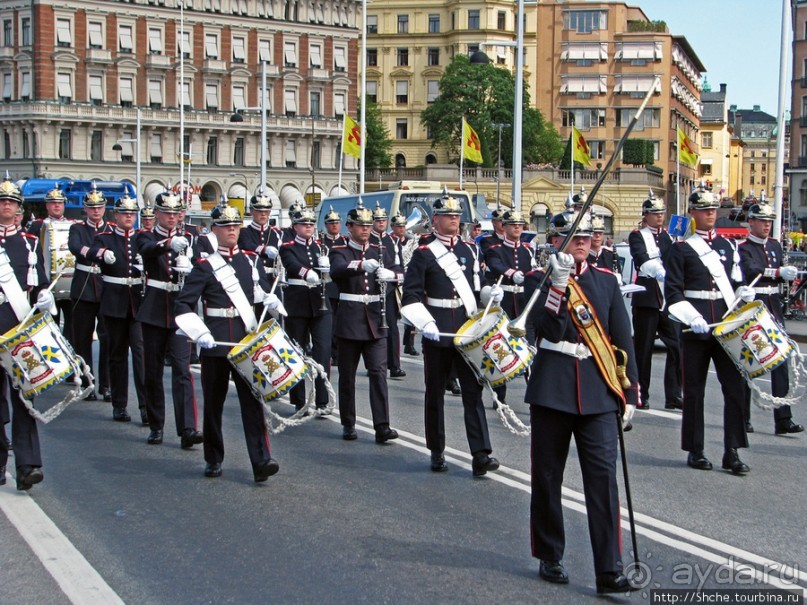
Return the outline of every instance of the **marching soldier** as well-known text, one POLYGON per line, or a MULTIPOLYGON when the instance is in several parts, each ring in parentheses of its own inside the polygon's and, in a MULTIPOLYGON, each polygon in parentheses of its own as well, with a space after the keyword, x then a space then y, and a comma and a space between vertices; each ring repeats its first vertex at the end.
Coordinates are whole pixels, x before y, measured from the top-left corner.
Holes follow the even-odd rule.
POLYGON ((145 206, 140 209, 140 229, 146 231, 151 231, 154 227, 155 222, 156 218, 153 208, 150 206, 145 206))
POLYGON ((494 229, 493 233, 482 236, 478 242, 478 246, 481 252, 483 258, 485 258, 490 247, 501 243, 504 239, 503 216, 504 212, 500 205, 491 212, 491 222, 494 229))
MULTIPOLYGON (((796 279, 798 272, 795 266, 783 266, 783 254, 781 244, 776 240, 769 237, 776 214, 769 204, 763 202, 751 206, 748 212, 748 220, 750 232, 746 240, 739 245, 741 269, 746 280, 752 281, 758 276, 762 275, 754 289, 757 300, 762 301, 775 320, 781 325, 785 324, 781 301, 779 294, 779 285, 796 279)), ((773 410, 775 434, 780 435, 798 433, 804 431, 804 426, 793 421, 791 405, 783 405, 773 410)), ((788 361, 771 371, 771 394, 776 397, 785 397, 789 392, 788 361)), ((744 410, 747 433, 753 431, 750 421, 751 395, 747 388, 744 410)))
POLYGON ((192 233, 179 231, 177 227, 182 206, 179 196, 167 191, 157 195, 155 207, 157 223, 153 230, 141 230, 136 237, 136 248, 142 259, 145 276, 144 296, 136 317, 142 328, 145 366, 146 407, 150 429, 147 444, 162 444, 165 419, 165 396, 163 383, 164 359, 169 358, 171 365, 172 395, 176 429, 182 449, 189 449, 203 441, 202 434, 197 430, 198 416, 193 380, 190 371, 191 346, 186 336, 177 334, 174 312, 175 301, 191 268, 192 244, 192 233))
POLYGON ((381 300, 387 281, 397 278, 392 270, 382 267, 379 261, 381 253, 379 246, 369 241, 374 217, 370 210, 362 207, 360 202, 358 207, 347 212, 347 224, 350 235, 343 243, 334 245, 331 251, 331 276, 338 286, 340 303, 337 308, 334 332, 338 338, 339 358, 339 404, 344 440, 356 440, 356 429, 355 384, 356 370, 361 356, 369 372, 370 400, 376 442, 381 443, 398 438, 398 433, 389 426, 389 412, 387 378, 387 333, 381 326, 382 318, 381 300))
MULTIPOLYGON (((399 213, 392 217, 391 222, 392 233, 390 234, 396 253, 394 264, 400 266, 405 274, 406 266, 406 259, 404 254, 404 250, 411 245, 411 240, 418 237, 415 235, 411 236, 407 234, 406 217, 399 213)), ((407 323, 404 326, 403 335, 404 353, 418 357, 419 353, 414 346, 414 340, 415 334, 412 326, 407 323)), ((396 317, 400 320, 400 294, 402 290, 402 284, 395 286, 399 294, 396 294, 396 317)))
POLYGON ((246 251, 252 251, 260 258, 268 275, 275 275, 275 263, 281 243, 281 231, 271 226, 269 220, 272 207, 272 201, 268 196, 260 192, 251 198, 250 203, 252 222, 246 228, 242 228, 239 237, 239 248, 246 251))
MULTIPOLYGON (((285 320, 285 328, 288 336, 305 348, 311 339, 311 357, 330 374, 330 354, 332 334, 332 315, 324 287, 323 281, 330 270, 329 260, 319 242, 314 239, 316 219, 312 210, 304 206, 292 216, 295 237, 281 246, 279 255, 287 275, 287 286, 283 296, 288 315, 285 320)), ((318 377, 315 382, 315 402, 319 414, 327 413, 328 396, 324 379, 318 377)), ((290 402, 299 410, 305 405, 305 384, 301 381, 290 390, 290 402)))
POLYGON ((227 358, 230 347, 217 345, 217 341, 239 342, 251 331, 258 328, 253 305, 262 303, 275 311, 280 304, 275 294, 268 294, 270 286, 262 265, 254 253, 241 251, 237 245, 242 219, 237 207, 217 206, 211 213, 212 228, 219 246, 214 253, 196 263, 177 298, 175 307, 177 327, 201 346, 201 369, 204 400, 204 453, 206 464, 204 473, 206 477, 221 477, 224 446, 222 431, 222 415, 230 379, 234 382, 238 396, 247 448, 255 482, 262 482, 279 471, 278 462, 272 458, 262 403, 253 394, 248 383, 230 364, 227 358), (200 299, 203 303, 204 320, 195 312, 200 299))
MULTIPOLYGON (((627 428, 638 401, 638 386, 629 323, 618 283, 610 272, 588 264, 591 235, 590 218, 584 216, 566 251, 550 258, 552 274, 531 314, 540 344, 533 363, 525 401, 530 404, 532 477, 531 532, 533 556, 540 559, 539 576, 546 581, 561 584, 570 582, 562 562, 565 546, 561 498, 562 483, 571 437, 575 439, 582 471, 598 594, 619 593, 636 589, 623 574, 616 465, 620 421, 627 428), (629 381, 627 386, 619 376, 623 371, 629 381), (614 346, 622 352, 615 357, 614 346)), ((575 214, 561 213, 553 217, 550 226, 550 242, 558 250, 570 232, 575 214)), ((527 276, 525 296, 535 291, 543 275, 537 271, 527 276)))
POLYGON ((666 359, 664 377, 665 409, 683 409, 681 377, 680 326, 670 318, 664 299, 665 266, 673 245, 673 240, 664 228, 666 204, 652 195, 642 204, 643 227, 630 233, 628 239, 631 256, 638 273, 635 284, 646 288, 643 292, 632 293, 632 318, 635 350, 641 388, 639 409, 650 408, 649 400, 653 349, 656 336, 660 337, 666 348, 666 359))
POLYGON ((425 401, 426 443, 431 452, 431 471, 443 472, 448 470, 444 455, 445 441, 444 408, 445 386, 453 364, 460 380, 466 432, 473 459, 472 468, 474 476, 481 476, 500 467, 498 461, 490 455, 492 451, 482 397, 482 388, 474 373, 453 345, 453 338, 440 334, 455 333, 477 310, 477 294, 481 295, 481 302, 485 304, 490 296, 497 303, 502 300, 503 291, 497 286, 481 288, 482 275, 472 250, 460 237, 459 229, 462 206, 456 198, 445 195, 433 203, 433 222, 435 230, 431 235, 421 238, 419 247, 413 254, 406 272, 401 313, 406 319, 422 332, 426 390, 425 401))
MULTIPOLYGON (((115 202, 115 230, 96 235, 87 257, 99 263, 103 284, 100 307, 108 337, 110 386, 112 394, 113 420, 120 422, 129 422, 131 418, 127 411, 129 378, 129 349, 134 357, 139 353, 142 359, 142 331, 136 318, 142 297, 142 275, 136 265, 141 264, 136 251, 134 222, 139 211, 137 201, 126 195, 115 202)), ((144 371, 134 363, 134 379, 140 407, 142 422, 147 423, 144 397, 140 394, 144 389, 144 371)))
POLYGON ((739 254, 727 240, 717 234, 714 229, 718 203, 709 191, 698 189, 689 197, 689 209, 696 226, 695 234, 683 241, 674 243, 666 263, 665 294, 670 314, 690 326, 692 332, 682 334, 681 347, 683 370, 683 386, 682 449, 688 452, 687 466, 701 470, 712 470, 712 464, 704 454, 704 395, 710 360, 714 363, 724 397, 724 452, 722 467, 739 476, 750 471, 749 467, 739 459, 737 449, 748 447, 743 413, 745 394, 743 377, 730 357, 710 332, 710 325, 719 322, 738 297, 747 302, 755 298, 755 291, 744 284, 739 262, 739 254))
MULTIPOLYGON (((331 205, 329 213, 324 217, 325 232, 322 237, 321 242, 329 252, 336 245, 343 245, 345 240, 341 233, 342 220, 340 214, 334 210, 331 205)), ((339 289, 334 281, 329 281, 325 287, 326 294, 330 303, 334 318, 338 311, 339 294, 339 289)), ((338 340, 335 329, 332 334, 331 357, 333 363, 337 363, 338 357, 338 340)))
MULTIPOLYGON (((42 264, 37 262, 37 238, 20 230, 15 223, 15 216, 23 201, 19 190, 7 177, 0 187, 0 332, 5 333, 19 325, 31 308, 28 300, 36 300, 34 306, 42 313, 56 310, 53 295, 43 287, 47 285, 42 264)), ((36 421, 26 408, 18 388, 10 387, 10 397, 12 412, 11 425, 16 471, 16 488, 24 492, 43 480, 42 461, 36 421)), ((9 455, 9 442, 5 439, 0 445, 0 485, 6 484, 6 467, 9 455)), ((1 386, 5 392, 6 384, 10 384, 10 377, 6 377, 1 386)))
POLYGON ((591 247, 588 262, 593 265, 614 272, 621 281, 621 277, 616 262, 616 254, 614 250, 604 245, 605 222, 601 217, 592 215, 591 220, 591 226, 592 230, 591 237, 591 247))
MULTIPOLYGON (((68 240, 68 248, 75 258, 75 270, 71 286, 70 296, 75 314, 73 321, 73 345, 77 354, 83 358, 89 368, 93 369, 93 333, 97 330, 99 345, 98 370, 96 376, 99 389, 105 401, 111 401, 111 393, 109 389, 108 348, 108 340, 100 305, 102 288, 101 270, 95 258, 89 257, 90 249, 97 235, 111 232, 114 227, 104 220, 106 202, 105 197, 94 189, 85 195, 83 202, 84 210, 87 217, 85 221, 71 225, 68 240)), ((90 402, 98 399, 94 391, 84 398, 90 402)))

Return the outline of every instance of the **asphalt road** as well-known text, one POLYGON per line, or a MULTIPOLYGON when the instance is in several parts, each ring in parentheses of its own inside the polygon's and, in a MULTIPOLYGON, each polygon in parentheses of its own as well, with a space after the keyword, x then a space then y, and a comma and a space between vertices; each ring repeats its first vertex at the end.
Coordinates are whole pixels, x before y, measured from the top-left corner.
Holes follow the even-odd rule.
MULTIPOLYGON (((12 478, 0 491, 0 539, 5 551, 0 564, 0 603, 174 603, 594 603, 594 574, 575 448, 571 452, 565 479, 568 587, 550 585, 537 578, 537 561, 531 558, 528 528, 529 482, 529 440, 509 433, 489 407, 488 418, 495 452, 503 468, 480 479, 472 479, 459 397, 446 396, 449 473, 431 474, 423 433, 423 359, 404 356, 405 379, 389 381, 393 425, 402 434, 399 440, 383 446, 374 442, 364 375, 359 378, 359 440, 343 442, 337 416, 314 420, 271 437, 272 455, 280 462, 281 472, 261 485, 253 484, 234 391, 224 410, 225 455, 223 477, 206 479, 201 447, 181 451, 169 411, 164 445, 146 445, 147 427, 112 422, 110 404, 78 402, 41 430, 46 480, 27 493, 15 492, 12 478)), ((719 470, 722 447, 722 398, 713 373, 707 389, 707 454, 716 465, 712 472, 689 470, 680 447, 680 414, 655 407, 636 414, 635 429, 626 436, 644 590, 612 601, 659 602, 657 589, 684 588, 759 589, 807 587, 807 536, 804 513, 806 436, 774 437, 772 413, 754 409, 751 447, 740 454, 753 470, 744 478, 719 470)), ((508 400, 527 423, 523 380, 510 383, 508 400)), ((663 351, 654 362, 652 402, 662 402, 663 351)), ((633 558, 627 516, 623 513, 623 546, 626 562, 633 558)), ((283 402, 273 408, 286 416, 293 410, 283 402)), ((795 420, 807 421, 803 408, 794 409, 795 420)), ((137 413, 133 391, 129 411, 137 413)))

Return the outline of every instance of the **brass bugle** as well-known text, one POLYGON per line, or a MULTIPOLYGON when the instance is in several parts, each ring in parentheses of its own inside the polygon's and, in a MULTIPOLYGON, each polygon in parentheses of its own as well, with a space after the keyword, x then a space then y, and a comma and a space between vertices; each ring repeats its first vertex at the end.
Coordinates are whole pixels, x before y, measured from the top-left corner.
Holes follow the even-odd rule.
MULTIPOLYGON (((565 251, 578 229, 581 221, 588 212, 596 194, 613 166, 626 141, 656 90, 657 85, 660 84, 660 79, 656 77, 638 109, 615 148, 613 153, 591 191, 582 208, 578 213, 570 231, 564 239, 558 251, 559 253, 565 251)), ((552 265, 548 264, 543 277, 530 298, 521 314, 516 318, 508 323, 509 333, 519 338, 526 336, 526 326, 527 318, 537 301, 544 286, 552 271, 552 265)), ((573 162, 570 169, 574 170, 573 162)))

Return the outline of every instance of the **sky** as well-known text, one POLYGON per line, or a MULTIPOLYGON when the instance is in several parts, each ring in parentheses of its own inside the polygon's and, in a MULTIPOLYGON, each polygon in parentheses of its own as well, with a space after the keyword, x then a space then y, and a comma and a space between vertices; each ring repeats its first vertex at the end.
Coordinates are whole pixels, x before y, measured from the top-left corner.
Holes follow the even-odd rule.
MULTIPOLYGON (((640 7, 650 20, 664 20, 671 34, 685 36, 706 69, 705 76, 714 91, 719 90, 720 83, 727 83, 727 105, 735 104, 741 109, 749 109, 758 104, 763 111, 775 116, 777 112, 782 6, 782 0, 624 0, 628 5, 640 7)), ((788 87, 785 109, 790 110, 790 88, 788 87)), ((792 56, 788 58, 788 80, 792 73, 792 56)))

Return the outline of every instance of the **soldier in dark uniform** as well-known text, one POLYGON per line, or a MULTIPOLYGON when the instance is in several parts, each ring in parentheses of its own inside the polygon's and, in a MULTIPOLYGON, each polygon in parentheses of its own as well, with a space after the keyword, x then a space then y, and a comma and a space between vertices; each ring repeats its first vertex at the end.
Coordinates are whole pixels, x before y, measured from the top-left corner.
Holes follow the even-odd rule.
MULTIPOLYGON (((566 251, 550 258, 552 274, 531 314, 539 341, 539 350, 534 359, 525 401, 530 404, 532 477, 531 530, 533 556, 540 559, 539 575, 545 581, 568 584, 569 577, 562 563, 565 545, 561 498, 562 483, 571 437, 575 439, 582 472, 598 593, 617 593, 636 589, 623 574, 616 468, 619 422, 629 423, 638 401, 638 385, 628 318, 618 283, 611 273, 588 264, 591 229, 589 216, 583 218, 566 251), (594 356, 605 350, 612 351, 612 345, 624 351, 627 361, 625 371, 632 386, 625 388, 615 376, 617 362, 594 356), (605 339, 594 336, 586 327, 599 322, 605 339), (575 293, 582 289, 582 298, 578 300, 575 293)), ((551 243, 558 250, 571 229, 575 214, 561 213, 553 217, 550 226, 551 243)), ((544 274, 537 271, 527 275, 525 295, 532 296, 544 274)))
MULTIPOLYGON (((334 210, 331 205, 330 210, 324 217, 325 232, 320 242, 330 251, 334 245, 341 245, 345 243, 345 238, 339 233, 341 232, 342 220, 340 214, 334 210)), ((334 318, 337 313, 339 298, 339 289, 334 281, 328 281, 325 287, 326 295, 330 303, 334 318)), ((331 352, 332 363, 338 363, 338 339, 334 330, 332 335, 331 352)))
POLYGON ((274 294, 267 294, 271 287, 261 264, 253 253, 241 251, 237 245, 242 219, 237 207, 217 206, 211 213, 212 228, 218 243, 218 249, 206 258, 198 261, 186 279, 185 284, 176 301, 176 323, 181 330, 200 345, 202 383, 204 398, 204 453, 206 464, 205 477, 221 477, 224 446, 222 431, 222 415, 230 379, 234 382, 238 396, 247 448, 255 482, 262 482, 279 471, 279 464, 272 458, 262 403, 253 394, 247 382, 230 364, 227 358, 230 347, 216 344, 217 341, 240 342, 250 330, 257 329, 257 321, 253 309, 254 304, 264 303, 270 310, 278 308, 279 301, 274 294), (226 291, 219 280, 228 274, 228 269, 232 269, 239 287, 226 291), (195 312, 200 299, 203 303, 204 320, 195 312))
POLYGON ((665 264, 673 245, 673 240, 664 228, 666 205, 663 200, 651 195, 642 205, 643 222, 645 226, 630 233, 628 240, 630 251, 637 273, 636 284, 645 288, 643 292, 632 293, 632 304, 634 344, 641 388, 639 409, 648 409, 654 343, 657 335, 666 346, 666 358, 664 378, 665 409, 683 409, 681 378, 680 325, 671 319, 664 303, 665 264))
POLYGON ((754 290, 744 285, 737 252, 732 244, 714 231, 718 203, 709 191, 698 189, 689 197, 689 208, 696 225, 696 233, 684 241, 674 243, 666 261, 665 295, 670 315, 690 326, 692 332, 682 334, 681 345, 683 372, 683 388, 682 449, 688 452, 687 465, 702 470, 712 470, 712 465, 704 453, 704 394, 710 361, 714 362, 716 372, 724 397, 724 445, 723 468, 739 475, 747 473, 751 469, 739 459, 737 448, 748 447, 743 414, 745 394, 743 377, 730 357, 711 333, 709 325, 719 322, 738 297, 745 301, 754 300, 754 290))
POLYGON ((174 312, 175 301, 192 266, 190 258, 193 254, 191 233, 179 231, 176 226, 182 205, 179 196, 167 191, 157 195, 155 206, 157 223, 152 231, 141 230, 136 237, 137 250, 142 258, 145 277, 144 296, 137 315, 143 334, 147 412, 151 430, 146 443, 153 445, 162 443, 165 418, 165 395, 163 383, 164 365, 163 360, 168 356, 171 366, 172 394, 176 429, 182 449, 189 449, 203 440, 202 434, 197 430, 198 416, 193 380, 190 371, 191 346, 186 336, 177 334, 174 312))
POLYGON ((376 442, 381 443, 398 438, 398 433, 389 426, 389 410, 387 380, 387 333, 382 327, 381 296, 387 281, 395 279, 395 272, 380 265, 380 250, 378 245, 369 241, 374 214, 360 206, 347 212, 347 224, 350 236, 330 249, 331 275, 338 287, 340 304, 337 308, 334 331, 339 341, 339 405, 344 440, 356 440, 356 433, 355 379, 359 361, 362 357, 369 374, 370 402, 376 442))
POLYGON ((501 244, 504 238, 503 219, 504 210, 499 205, 495 210, 491 212, 491 222, 494 229, 493 233, 487 234, 481 237, 477 243, 483 259, 486 257, 488 249, 494 245, 501 244))
POLYGON ((200 237, 200 232, 197 226, 190 223, 186 223, 185 220, 187 208, 187 199, 188 195, 186 191, 186 200, 182 202, 182 208, 178 218, 177 229, 182 232, 187 232, 191 234, 194 239, 194 242, 200 237))
POLYGON ((481 288, 482 275, 480 270, 475 270, 474 253, 466 242, 461 239, 459 229, 462 206, 456 198, 445 195, 433 203, 434 234, 421 238, 419 247, 413 254, 406 272, 401 313, 423 334, 423 346, 425 377, 425 427, 427 447, 431 450, 431 468, 435 473, 449 470, 444 457, 445 439, 444 414, 445 385, 453 364, 459 376, 467 438, 473 458, 472 467, 474 476, 481 476, 498 468, 499 462, 490 455, 492 451, 482 397, 482 388, 475 374, 454 346, 452 338, 440 333, 455 333, 477 310, 477 296, 481 296, 481 304, 486 304, 489 297, 498 302, 502 301, 503 291, 497 286, 481 288))
MULTIPOLYGON (((127 411, 129 378, 129 350, 138 347, 142 350, 142 333, 136 317, 142 297, 142 278, 140 270, 136 267, 140 262, 136 251, 134 225, 139 209, 136 201, 126 195, 115 202, 115 215, 116 225, 113 231, 97 234, 87 257, 97 262, 101 269, 103 284, 100 305, 108 337, 110 386, 112 391, 113 421, 128 422, 132 419, 127 411)), ((135 364, 134 377, 136 386, 144 381, 144 377, 135 364)), ((141 420, 145 420, 145 400, 137 393, 141 410, 141 420)))
MULTIPOLYGON (((330 270, 329 259, 320 243, 315 239, 316 219, 312 210, 304 207, 292 216, 295 238, 281 245, 279 256, 287 274, 287 287, 284 293, 284 302, 288 315, 285 320, 285 328, 288 336, 305 348, 311 339, 311 357, 330 374, 330 356, 332 333, 332 314, 325 292, 323 280, 330 270)), ((317 378, 315 382, 315 401, 319 415, 327 412, 328 396, 323 378, 317 378)), ((301 381, 290 390, 290 402, 299 410, 305 405, 305 384, 301 381)))
POLYGON ((591 221, 592 232, 591 237, 591 248, 588 261, 592 265, 609 270, 615 273, 619 276, 619 272, 615 269, 616 265, 616 254, 614 250, 604 245, 605 221, 600 217, 592 214, 591 221))
MULTIPOLYGON (((393 262, 401 267, 404 274, 406 269, 404 252, 408 246, 414 245, 410 241, 418 236, 407 234, 407 221, 406 217, 399 213, 392 217, 390 222, 391 228, 391 232, 390 237, 395 247, 396 253, 396 257, 393 262)), ((412 326, 405 322, 402 339, 405 353, 409 355, 418 356, 419 352, 414 348, 414 331, 412 326)), ((397 302, 396 317, 400 320, 400 293, 402 290, 402 283, 395 287, 399 293, 396 297, 397 302)))
MULTIPOLYGON (((20 230, 15 223, 15 216, 23 201, 19 189, 7 178, 0 185, 0 277, 0 320, 0 333, 4 334, 18 325, 31 309, 30 300, 37 300, 34 305, 39 312, 55 312, 55 302, 52 294, 43 288, 47 285, 43 268, 36 258, 37 238, 20 230)), ((43 480, 41 452, 36 421, 26 408, 18 388, 11 387, 9 391, 11 404, 11 427, 16 469, 16 486, 18 490, 27 490, 43 480)), ((0 485, 6 484, 6 467, 9 455, 8 441, 4 439, 0 447, 0 485)), ((11 380, 4 374, 5 378, 0 386, 4 391, 11 380)), ((7 416, 7 405, 4 401, 5 412, 7 416)))
MULTIPOLYGON (((108 340, 100 307, 101 294, 103 286, 99 266, 95 259, 89 257, 90 249, 97 234, 112 232, 113 226, 104 220, 106 201, 104 195, 94 189, 85 195, 83 202, 87 220, 71 225, 68 240, 68 248, 75 258, 75 270, 71 285, 70 296, 74 312, 73 322, 73 346, 77 354, 81 356, 92 371, 93 365, 93 333, 97 330, 99 345, 98 370, 96 374, 98 388, 105 400, 111 401, 111 393, 109 389, 108 352, 108 340)), ((94 391, 84 398, 90 402, 98 399, 94 391)))
POLYGON ((238 245, 241 250, 255 252, 260 258, 268 275, 275 275, 275 262, 281 242, 281 231, 271 226, 269 222, 272 206, 272 202, 269 196, 260 193, 251 197, 250 204, 252 222, 246 227, 241 229, 238 245))
POLYGON ((145 206, 140 209, 140 229, 142 230, 149 231, 153 229, 156 220, 156 216, 152 207, 150 206, 145 206))
MULTIPOLYGON (((769 237, 776 214, 770 205, 764 202, 750 206, 748 217, 750 232, 746 240, 739 245, 741 267, 745 279, 750 282, 761 275, 755 287, 756 299, 762 302, 777 322, 784 327, 785 323, 779 291, 779 284, 795 280, 798 274, 796 267, 788 265, 783 266, 783 254, 781 244, 776 240, 769 237)), ((793 421, 791 405, 783 405, 773 410, 775 434, 780 435, 798 433, 804 431, 804 426, 793 421)), ((788 361, 771 371, 771 394, 776 397, 785 397, 789 390, 788 361)), ((752 432, 753 428, 750 424, 750 416, 751 398, 750 389, 746 389, 746 395, 744 411, 747 431, 752 432)))

